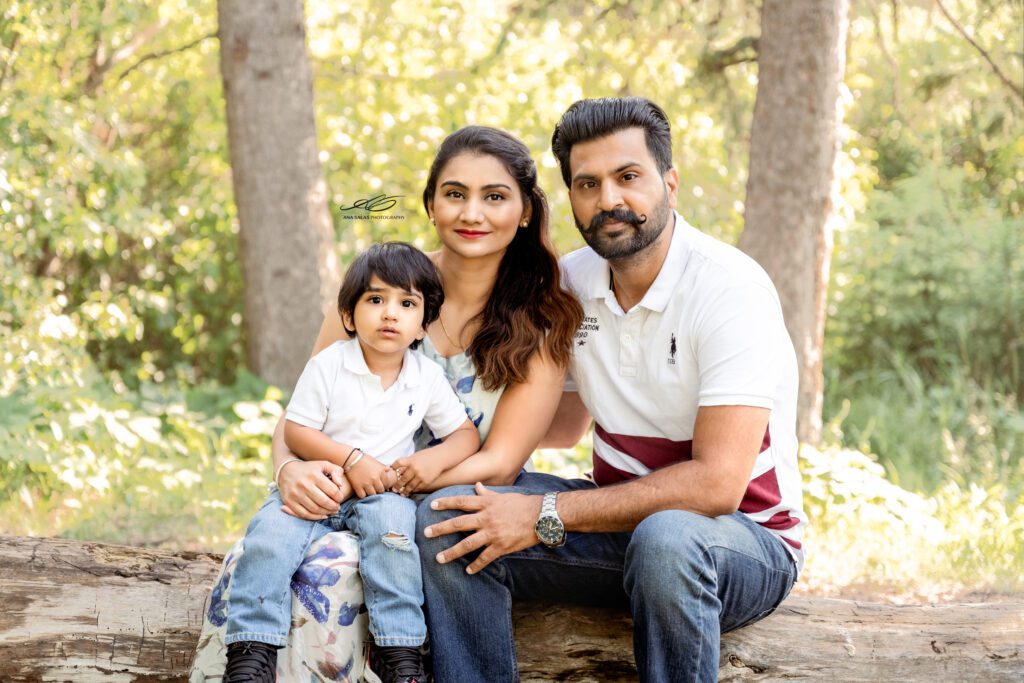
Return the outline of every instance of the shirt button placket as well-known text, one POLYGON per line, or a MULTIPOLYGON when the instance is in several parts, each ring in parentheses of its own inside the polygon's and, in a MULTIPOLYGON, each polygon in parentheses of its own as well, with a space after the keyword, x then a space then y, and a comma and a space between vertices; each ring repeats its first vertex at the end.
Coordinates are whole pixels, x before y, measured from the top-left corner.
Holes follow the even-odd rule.
POLYGON ((641 320, 640 311, 634 310, 627 314, 624 319, 620 335, 619 372, 621 376, 631 377, 636 376, 639 363, 640 332, 641 320))
POLYGON ((364 417, 360 425, 360 429, 364 434, 371 435, 376 435, 383 431, 384 425, 380 423, 377 409, 383 402, 383 391, 382 391, 379 378, 371 375, 367 380, 364 396, 366 408, 364 413, 364 417))

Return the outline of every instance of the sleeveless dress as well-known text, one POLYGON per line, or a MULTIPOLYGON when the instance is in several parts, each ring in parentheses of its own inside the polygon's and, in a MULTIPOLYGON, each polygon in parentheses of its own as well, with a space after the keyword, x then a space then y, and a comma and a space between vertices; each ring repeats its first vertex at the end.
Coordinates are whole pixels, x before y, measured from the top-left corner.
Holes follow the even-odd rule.
MULTIPOLYGON (((347 531, 329 533, 313 544, 291 581, 292 619, 287 645, 278 651, 277 677, 279 681, 331 681, 354 682, 362 680, 365 672, 365 646, 368 630, 368 620, 358 568, 358 547, 356 537, 347 531)), ((193 683, 220 681, 224 671, 227 649, 223 642, 227 618, 226 610, 234 567, 243 551, 240 539, 224 558, 220 572, 206 605, 201 632, 189 679, 193 683)), ((504 390, 486 392, 478 380, 472 358, 465 351, 447 358, 440 355, 427 335, 419 349, 426 357, 438 363, 466 408, 467 416, 478 428, 482 440, 488 435, 495 408, 504 390)), ((436 441, 425 425, 415 434, 416 449, 421 450, 436 441)))

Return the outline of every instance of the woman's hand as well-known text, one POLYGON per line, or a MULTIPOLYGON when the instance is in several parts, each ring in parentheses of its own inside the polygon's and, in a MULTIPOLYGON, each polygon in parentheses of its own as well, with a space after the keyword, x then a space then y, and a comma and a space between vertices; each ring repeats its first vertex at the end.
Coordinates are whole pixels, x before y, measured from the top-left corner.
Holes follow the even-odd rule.
POLYGON ((346 476, 355 494, 361 499, 373 494, 386 492, 393 486, 397 476, 395 472, 370 455, 363 453, 356 464, 349 469, 346 476))
POLYGON ((421 452, 408 457, 398 459, 392 464, 392 468, 397 472, 398 478, 391 490, 405 496, 418 491, 432 482, 443 472, 442 465, 437 458, 421 452))
POLYGON ((351 495, 352 490, 343 473, 342 468, 327 461, 300 461, 290 462, 279 471, 277 484, 284 504, 282 510, 299 518, 313 521, 320 520, 338 512, 340 503, 351 495))

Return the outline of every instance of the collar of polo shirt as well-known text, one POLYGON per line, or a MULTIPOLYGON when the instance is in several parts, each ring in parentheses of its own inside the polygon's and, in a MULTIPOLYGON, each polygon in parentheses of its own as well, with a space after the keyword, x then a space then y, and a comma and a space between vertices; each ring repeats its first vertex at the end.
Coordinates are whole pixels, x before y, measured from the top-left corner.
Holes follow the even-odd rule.
MULTIPOLYGON (((356 375, 365 376, 374 375, 368 367, 357 339, 353 339, 343 344, 343 362, 346 369, 356 375)), ((405 388, 410 388, 418 386, 420 382, 420 372, 419 365, 410 349, 406 349, 403 358, 403 366, 395 383, 405 388)))
MULTIPOLYGON (((664 262, 657 276, 644 296, 636 305, 657 312, 664 312, 676 288, 685 268, 690 252, 685 233, 694 230, 678 213, 674 213, 674 228, 669 248, 664 262)), ((590 278, 588 282, 590 290, 589 296, 596 299, 604 299, 611 310, 620 315, 625 315, 612 290, 612 272, 607 261, 603 259, 601 265, 605 272, 604 278, 590 278)))

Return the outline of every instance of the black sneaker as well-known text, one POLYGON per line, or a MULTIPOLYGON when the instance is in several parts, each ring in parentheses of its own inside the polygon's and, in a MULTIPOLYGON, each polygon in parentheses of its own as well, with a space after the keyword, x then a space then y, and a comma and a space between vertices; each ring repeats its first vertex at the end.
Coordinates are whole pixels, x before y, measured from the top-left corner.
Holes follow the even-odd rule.
POLYGON ((222 683, 276 683, 277 647, 265 643, 250 641, 241 641, 228 645, 227 662, 222 683))
POLYGON ((374 645, 370 647, 369 660, 369 666, 372 672, 384 683, 426 683, 427 679, 424 670, 419 647, 382 647, 374 645))

